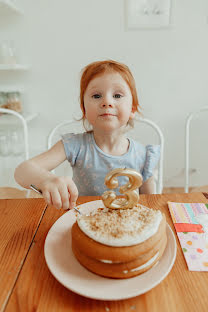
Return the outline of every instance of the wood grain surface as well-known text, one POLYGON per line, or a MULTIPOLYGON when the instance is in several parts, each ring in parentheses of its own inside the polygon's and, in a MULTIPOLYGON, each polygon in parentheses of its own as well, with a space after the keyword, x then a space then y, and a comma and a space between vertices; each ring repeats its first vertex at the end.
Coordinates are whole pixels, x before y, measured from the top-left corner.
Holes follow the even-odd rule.
MULTIPOLYGON (((17 280, 13 288, 8 285, 4 295, 11 294, 5 309, 5 311, 28 311, 64 311, 103 312, 142 311, 153 312, 158 311, 162 312, 207 311, 208 303, 208 298, 205 292, 208 284, 208 272, 189 272, 183 254, 176 235, 177 245, 177 256, 176 261, 169 275, 157 286, 145 294, 137 297, 126 300, 114 301, 102 301, 90 299, 80 296, 70 291, 60 284, 52 275, 49 271, 44 258, 44 245, 45 239, 49 230, 54 223, 64 212, 56 209, 52 207, 48 207, 45 212, 34 238, 32 237, 41 214, 35 211, 34 215, 29 214, 28 218, 33 218, 33 225, 26 223, 26 219, 23 220, 21 226, 15 226, 15 220, 9 217, 10 209, 8 212, 8 225, 5 223, 5 228, 14 227, 13 233, 11 230, 10 237, 15 234, 19 233, 19 238, 9 245, 7 257, 3 256, 4 262, 4 270, 6 267, 6 258, 10 263, 12 260, 10 271, 16 268, 16 259, 23 258, 26 260, 21 265, 21 270, 19 275, 15 277, 17 280), (20 257, 19 253, 27 254, 27 257, 20 257), (30 240, 32 243, 31 247, 28 246, 30 240), (20 245, 23 245, 21 250, 20 245)), ((208 201, 202 193, 192 193, 189 194, 140 195, 140 202, 142 204, 160 210, 165 213, 168 222, 175 233, 174 227, 169 213, 167 201, 186 202, 202 202, 207 203, 208 201)), ((78 204, 91 200, 99 199, 97 197, 79 197, 78 204)), ((26 205, 24 198, 21 204, 19 203, 22 219, 24 214, 22 206, 26 205)), ((0 288, 1 294, 4 287, 2 283, 0 288)), ((4 223, 1 221, 1 228, 4 223)), ((5 246, 9 243, 4 242, 5 246)), ((6 237, 6 229, 4 232, 6 237)))
POLYGON ((43 199, 39 199, 15 200, 10 199, 6 200, 0 200, 0 211, 1 215, 0 220, 0 310, 3 310, 8 300, 23 265, 26 257, 43 215, 46 207, 46 205, 43 199))

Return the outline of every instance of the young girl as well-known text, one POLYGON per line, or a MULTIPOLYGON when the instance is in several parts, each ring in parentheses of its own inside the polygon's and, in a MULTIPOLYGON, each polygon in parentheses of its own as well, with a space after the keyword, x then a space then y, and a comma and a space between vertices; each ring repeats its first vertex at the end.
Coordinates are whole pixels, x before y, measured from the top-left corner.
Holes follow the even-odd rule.
MULTIPOLYGON (((85 67, 82 74, 80 85, 80 105, 82 112, 82 119, 91 125, 92 131, 79 134, 67 134, 63 135, 62 139, 49 150, 19 165, 15 171, 15 179, 22 187, 29 188, 32 183, 42 191, 43 196, 48 204, 60 208, 68 209, 74 207, 78 196, 91 195, 102 195, 106 188, 104 184, 104 179, 107 173, 113 169, 118 168, 132 168, 140 172, 143 178, 143 184, 140 188, 140 193, 153 193, 154 189, 154 184, 153 171, 158 161, 160 154, 159 146, 147 145, 146 147, 138 142, 126 137, 126 127, 133 121, 136 112, 139 112, 139 106, 134 79, 129 69, 126 65, 110 60, 91 63, 85 67), (59 177, 50 172, 67 159, 70 163, 73 170, 73 179, 68 176, 59 177)), ((125 177, 119 177, 119 186, 127 182, 125 177)))

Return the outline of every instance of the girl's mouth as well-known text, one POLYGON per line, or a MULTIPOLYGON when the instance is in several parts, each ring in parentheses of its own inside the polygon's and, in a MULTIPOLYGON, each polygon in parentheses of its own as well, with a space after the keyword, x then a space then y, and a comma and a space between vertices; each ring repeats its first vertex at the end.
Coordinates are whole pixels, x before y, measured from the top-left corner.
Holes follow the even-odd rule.
POLYGON ((104 114, 99 115, 102 117, 115 116, 114 114, 106 113, 104 114))

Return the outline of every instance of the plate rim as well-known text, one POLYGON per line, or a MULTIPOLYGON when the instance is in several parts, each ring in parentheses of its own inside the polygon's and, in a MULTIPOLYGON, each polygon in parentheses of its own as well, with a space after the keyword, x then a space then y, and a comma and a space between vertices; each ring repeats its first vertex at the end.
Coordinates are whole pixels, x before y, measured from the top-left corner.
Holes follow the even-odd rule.
MULTIPOLYGON (((105 294, 100 295, 102 296, 90 295, 85 293, 76 288, 77 287, 73 288, 73 285, 70 285, 70 287, 63 282, 54 272, 51 267, 50 264, 47 259, 48 259, 47 250, 46 252, 48 241, 50 238, 51 233, 56 226, 56 222, 60 222, 60 219, 64 219, 66 214, 73 213, 75 212, 71 210, 70 210, 58 218, 54 223, 49 230, 45 239, 44 248, 44 255, 46 263, 47 266, 50 272, 57 281, 63 286, 67 289, 77 294, 87 298, 98 300, 105 300, 110 301, 123 300, 135 297, 144 294, 158 285, 165 279, 170 272, 174 264, 176 259, 177 249, 177 245, 175 236, 170 226, 166 220, 166 227, 168 230, 172 240, 173 240, 173 246, 174 248, 172 249, 173 255, 168 268, 163 275, 159 279, 140 291, 136 290, 124 296, 124 295, 113 297, 105 296, 105 294)), ((90 204, 88 203, 102 202, 101 200, 94 200, 77 206, 79 209, 84 207, 85 206, 90 204)), ((106 278, 112 281, 113 283, 114 279, 109 278, 100 276, 100 278, 106 278)), ((140 275, 136 276, 131 278, 138 278, 140 275)), ((95 273, 88 271, 92 274, 96 274, 95 273)), ((99 274, 95 276, 99 277, 99 274)), ((129 279, 123 279, 125 281, 129 279)))

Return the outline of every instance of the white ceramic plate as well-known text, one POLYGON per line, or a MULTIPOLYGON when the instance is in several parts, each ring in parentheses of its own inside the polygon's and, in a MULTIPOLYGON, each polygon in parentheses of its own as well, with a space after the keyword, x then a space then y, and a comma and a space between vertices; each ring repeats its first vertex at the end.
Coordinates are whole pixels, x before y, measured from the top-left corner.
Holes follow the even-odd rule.
MULTIPOLYGON (((118 300, 130 298, 145 293, 160 283, 169 273, 175 261, 176 255, 176 243, 174 235, 169 225, 167 223, 167 232, 168 242, 164 253, 158 264, 146 272, 138 276, 128 279, 111 279, 102 277, 90 272, 81 265, 79 263, 74 256, 71 247, 71 228, 76 219, 76 214, 74 210, 71 210, 67 212, 56 221, 49 231, 45 243, 44 250, 46 262, 50 271, 53 275, 62 285, 78 294, 91 298, 101 300, 118 300)), ((93 210, 103 206, 102 201, 93 201, 79 206, 79 209, 84 213, 88 213, 93 210)))

